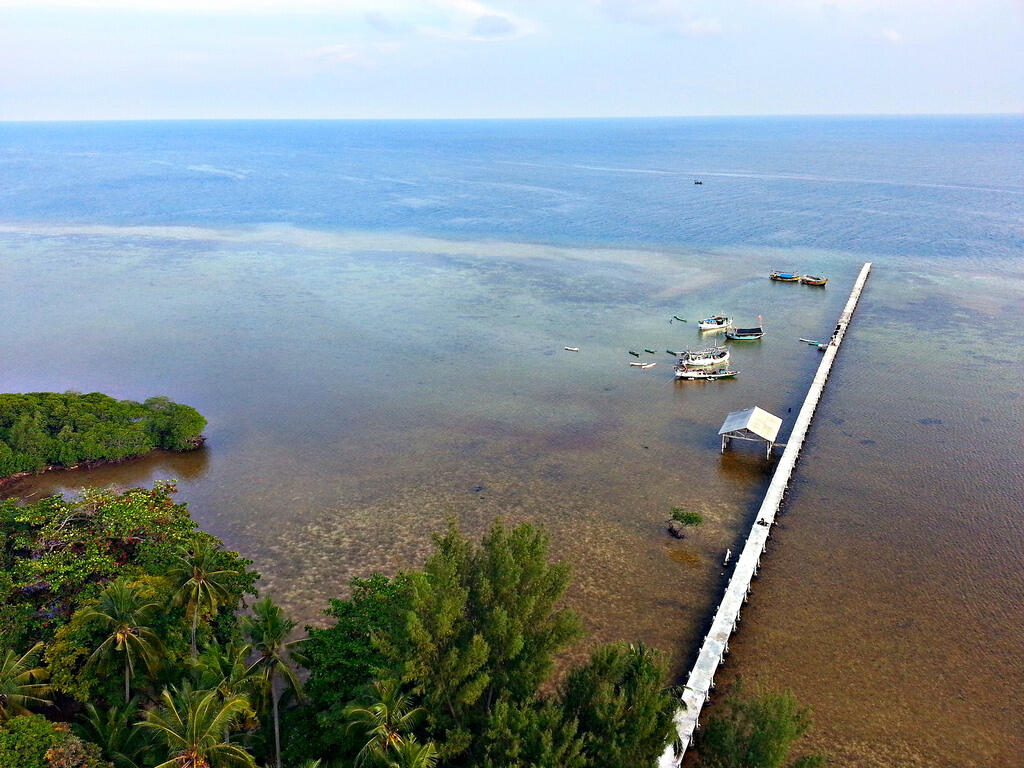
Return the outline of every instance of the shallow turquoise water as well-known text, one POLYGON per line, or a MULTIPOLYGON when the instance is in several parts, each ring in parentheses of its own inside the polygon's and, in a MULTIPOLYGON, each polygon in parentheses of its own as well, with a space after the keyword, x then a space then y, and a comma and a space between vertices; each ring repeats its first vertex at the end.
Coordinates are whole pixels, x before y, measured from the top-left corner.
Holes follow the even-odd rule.
POLYGON ((718 564, 749 522, 771 470, 754 448, 719 455, 717 429, 727 412, 757 404, 791 421, 819 359, 798 337, 827 337, 864 260, 876 265, 814 426, 757 599, 730 662, 772 682, 792 685, 817 708, 832 741, 863 757, 903 744, 891 765, 1003 765, 1019 737, 1019 595, 1024 586, 1020 385, 1024 359, 1015 324, 1024 316, 1021 119, 608 121, 560 122, 0 125, 0 264, 5 282, 0 383, 5 391, 96 390, 135 400, 162 393, 197 407, 210 420, 206 450, 83 473, 47 475, 13 489, 26 496, 93 483, 136 484, 173 476, 202 524, 257 561, 265 586, 303 621, 313 621, 354 575, 417 565, 448 514, 477 534, 498 514, 547 524, 557 553, 576 567, 571 602, 587 616, 591 642, 641 639, 669 651, 681 673, 725 578, 718 564), (768 334, 761 344, 734 346, 735 382, 675 384, 666 350, 699 345, 695 319, 724 310, 746 323, 762 314, 768 334), (666 538, 663 525, 674 505, 701 511, 707 523, 683 543, 666 538), (768 282, 771 267, 824 271, 832 278, 826 290, 768 282), (637 372, 626 350, 647 348, 658 367, 637 372), (872 691, 884 705, 868 718, 856 691, 872 691), (952 701, 937 691, 970 691, 952 701))

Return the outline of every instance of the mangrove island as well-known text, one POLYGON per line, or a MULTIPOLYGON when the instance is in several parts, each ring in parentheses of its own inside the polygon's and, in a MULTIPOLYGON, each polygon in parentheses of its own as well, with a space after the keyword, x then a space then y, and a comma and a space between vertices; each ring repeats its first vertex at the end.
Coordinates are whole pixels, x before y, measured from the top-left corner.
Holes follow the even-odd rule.
POLYGON ((37 472, 52 468, 70 468, 78 465, 120 461, 142 455, 159 448, 176 451, 186 451, 200 447, 204 440, 201 433, 207 422, 194 408, 174 402, 166 397, 152 397, 141 403, 129 400, 119 400, 98 392, 83 394, 75 392, 56 393, 40 392, 20 394, 0 394, 0 480, 22 473, 37 472))

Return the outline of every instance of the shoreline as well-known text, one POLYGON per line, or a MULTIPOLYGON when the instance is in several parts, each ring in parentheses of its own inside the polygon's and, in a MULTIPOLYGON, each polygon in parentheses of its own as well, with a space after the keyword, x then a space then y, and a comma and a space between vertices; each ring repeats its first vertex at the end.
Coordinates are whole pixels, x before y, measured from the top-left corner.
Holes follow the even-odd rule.
MULTIPOLYGON (((86 460, 70 466, 58 464, 48 465, 39 469, 19 472, 0 478, 0 491, 20 480, 59 471, 92 470, 100 467, 121 465, 151 455, 155 452, 166 449, 156 447, 144 453, 135 454, 117 459, 100 459, 86 460)), ((184 451, 169 451, 173 453, 189 453, 202 449, 205 445, 207 438, 202 435, 192 441, 192 447, 184 451)))

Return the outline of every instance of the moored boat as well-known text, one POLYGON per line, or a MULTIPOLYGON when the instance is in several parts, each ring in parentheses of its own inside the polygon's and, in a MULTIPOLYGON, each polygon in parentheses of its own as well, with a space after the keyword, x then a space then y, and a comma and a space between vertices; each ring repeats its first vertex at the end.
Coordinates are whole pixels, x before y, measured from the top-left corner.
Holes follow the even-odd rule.
POLYGON ((753 327, 751 328, 735 328, 726 330, 726 338, 730 340, 759 340, 765 335, 762 327, 753 327))
POLYGON ((726 338, 730 340, 760 340, 764 335, 762 316, 758 316, 759 324, 757 327, 749 327, 745 328, 731 327, 726 330, 726 338))
POLYGON ((769 276, 771 280, 787 282, 799 282, 802 276, 798 273, 790 271, 786 271, 772 270, 769 276))
POLYGON ((800 278, 800 282, 806 285, 817 286, 824 286, 827 284, 828 278, 823 275, 818 276, 814 275, 804 275, 800 278))
POLYGON ((714 316, 700 320, 698 324, 699 331, 718 331, 726 329, 732 325, 732 319, 725 316, 714 316))
POLYGON ((715 380, 727 378, 733 378, 741 372, 724 367, 719 369, 699 368, 691 368, 681 365, 677 365, 674 369, 676 379, 691 380, 715 380))
POLYGON ((728 348, 717 346, 694 350, 688 350, 681 354, 678 361, 677 366, 694 367, 703 367, 721 365, 725 365, 731 357, 728 348))

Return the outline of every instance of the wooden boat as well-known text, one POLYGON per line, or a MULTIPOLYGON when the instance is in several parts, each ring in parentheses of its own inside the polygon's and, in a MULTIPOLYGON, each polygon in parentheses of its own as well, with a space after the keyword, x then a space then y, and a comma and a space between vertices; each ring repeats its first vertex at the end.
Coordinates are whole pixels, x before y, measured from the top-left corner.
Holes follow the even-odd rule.
POLYGON ((699 368, 691 368, 677 364, 674 369, 676 379, 691 380, 715 380, 736 377, 740 372, 724 367, 719 369, 699 368))
POLYGON ((800 281, 802 276, 798 273, 792 272, 773 270, 769 276, 771 280, 787 282, 796 282, 800 281))
POLYGON ((694 350, 688 350, 680 355, 677 366, 694 367, 720 366, 726 364, 730 357, 729 349, 717 346, 694 350))
POLYGON ((726 329, 732 325, 732 319, 725 316, 713 316, 699 321, 698 326, 699 330, 704 331, 718 331, 726 329))
POLYGON ((826 286, 828 279, 826 276, 804 275, 800 277, 800 282, 806 285, 817 286, 826 286))
POLYGON ((758 316, 759 326, 744 328, 731 327, 726 330, 726 338, 730 340, 760 340, 764 335, 761 316, 758 316))
POLYGON ((764 335, 764 330, 760 327, 752 327, 750 328, 731 328, 726 331, 726 338, 730 340, 760 340, 764 335))

